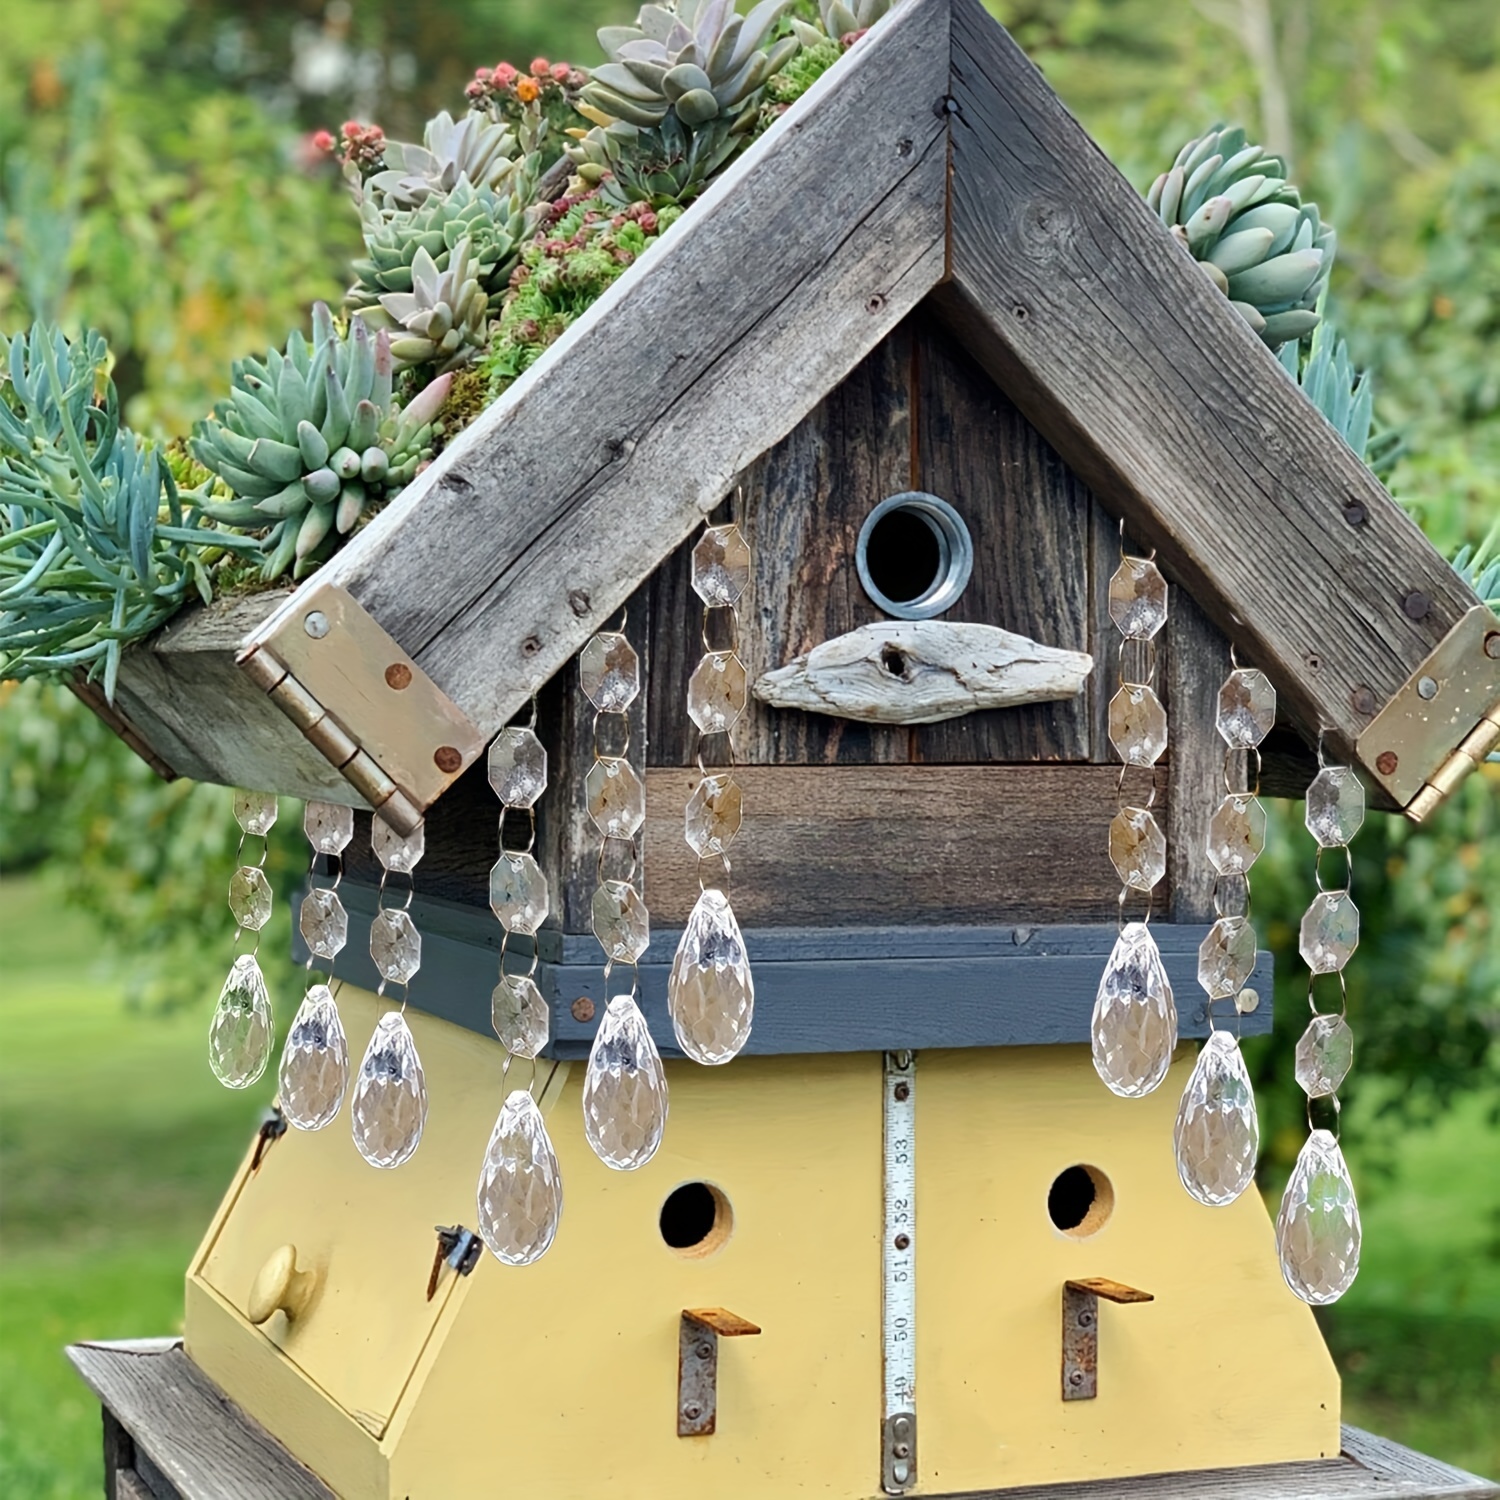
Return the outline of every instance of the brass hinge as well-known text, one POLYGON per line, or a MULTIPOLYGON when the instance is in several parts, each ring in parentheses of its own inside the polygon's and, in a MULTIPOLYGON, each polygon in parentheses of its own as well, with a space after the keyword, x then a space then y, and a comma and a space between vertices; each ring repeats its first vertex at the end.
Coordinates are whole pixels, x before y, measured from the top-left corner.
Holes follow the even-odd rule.
POLYGON ((484 750, 485 736, 357 601, 342 587, 314 582, 304 586, 253 636, 236 661, 389 826, 404 835, 414 830, 427 809, 484 750))
POLYGON ((1358 738, 1357 757, 1370 775, 1401 805, 1412 822, 1422 822, 1500 741, 1500 618, 1483 605, 1470 608, 1358 738))

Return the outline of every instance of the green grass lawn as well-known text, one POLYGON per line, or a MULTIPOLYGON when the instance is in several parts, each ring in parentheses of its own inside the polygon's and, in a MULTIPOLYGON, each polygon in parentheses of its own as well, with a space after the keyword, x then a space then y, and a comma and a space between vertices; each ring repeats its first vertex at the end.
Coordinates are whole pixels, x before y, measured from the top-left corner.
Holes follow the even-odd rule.
MULTIPOLYGON (((205 1040, 211 995, 193 1013, 164 1017, 132 1013, 98 961, 98 940, 85 921, 64 910, 41 881, 0 881, 0 1362, 0 1496, 5 1500, 82 1500, 102 1493, 98 1410, 60 1354, 69 1340, 167 1333, 180 1328, 182 1271, 272 1091, 269 1077, 248 1096, 220 1089, 207 1068, 205 1040)), ((1407 1140, 1395 1181, 1366 1186, 1364 1267, 1354 1290, 1323 1320, 1346 1377, 1346 1418, 1483 1474, 1500 1469, 1500 1138, 1475 1100, 1438 1128, 1407 1140)))

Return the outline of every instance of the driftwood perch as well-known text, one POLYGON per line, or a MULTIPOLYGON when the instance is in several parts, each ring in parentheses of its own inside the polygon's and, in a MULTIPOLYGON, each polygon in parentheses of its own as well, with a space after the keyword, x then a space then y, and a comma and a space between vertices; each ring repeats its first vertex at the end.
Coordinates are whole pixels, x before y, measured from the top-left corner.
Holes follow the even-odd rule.
POLYGON ((1080 693, 1094 663, 1089 654, 1050 647, 993 626, 927 620, 870 624, 826 642, 785 665, 762 675, 753 686, 756 698, 773 706, 832 715, 862 722, 909 725, 935 723, 984 709, 1071 698, 1080 693))

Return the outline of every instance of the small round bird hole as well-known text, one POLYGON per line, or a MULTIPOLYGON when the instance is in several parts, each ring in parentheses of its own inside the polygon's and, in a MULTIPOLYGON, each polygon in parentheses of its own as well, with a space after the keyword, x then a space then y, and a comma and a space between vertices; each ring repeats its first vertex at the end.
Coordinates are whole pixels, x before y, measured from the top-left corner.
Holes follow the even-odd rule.
POLYGON ((727 1196, 717 1187, 702 1180, 680 1185, 668 1195, 660 1210, 659 1225, 664 1243, 679 1255, 689 1258, 700 1258, 713 1254, 727 1242, 733 1228, 733 1212, 727 1196))
POLYGON ((1114 1191, 1109 1179, 1102 1171, 1090 1165, 1078 1164, 1066 1169, 1055 1178, 1049 1190, 1047 1202, 1048 1214, 1055 1227, 1071 1237, 1084 1238, 1096 1233, 1108 1220, 1114 1205, 1114 1191))
POLYGON ((955 603, 969 580, 973 564, 973 543, 964 520, 950 504, 936 496, 921 492, 905 492, 883 499, 866 517, 856 543, 856 563, 861 583, 870 599, 885 613, 899 619, 926 619, 941 615, 955 603))

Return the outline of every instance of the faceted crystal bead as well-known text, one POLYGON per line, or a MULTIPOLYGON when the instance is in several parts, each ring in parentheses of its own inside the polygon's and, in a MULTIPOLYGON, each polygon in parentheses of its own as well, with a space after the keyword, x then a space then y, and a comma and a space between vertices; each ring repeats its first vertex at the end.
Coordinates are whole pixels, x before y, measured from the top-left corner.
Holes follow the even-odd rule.
POLYGON ((370 952, 379 973, 386 981, 406 984, 419 969, 421 960, 421 937, 409 914, 400 908, 379 910, 372 922, 370 937, 370 952))
POLYGON ((274 1024, 267 988, 256 957, 244 953, 235 959, 218 1000, 210 1028, 209 1053, 211 1068, 218 1080, 227 1087, 239 1089, 252 1085, 262 1076, 270 1057, 274 1033, 274 1024))
POLYGON ((1188 1194, 1203 1204, 1214 1206, 1228 1204, 1240 1196, 1253 1180, 1259 1142, 1258 1118, 1251 1081, 1235 1037, 1224 1031, 1213 1032, 1201 1050, 1182 1097, 1174 1131, 1174 1145, 1178 1174, 1188 1194))
POLYGON ((1306 793, 1305 814, 1306 826, 1320 846, 1330 848, 1345 846, 1350 843, 1362 825, 1365 815, 1365 797, 1362 783, 1350 768, 1342 766, 1323 767, 1309 785, 1306 793))
POLYGON ((332 889, 315 888, 308 891, 303 900, 299 915, 299 929, 309 952, 315 956, 332 961, 347 943, 347 914, 340 900, 332 889))
POLYGON ((1257 797, 1248 793, 1230 793, 1220 803, 1210 820, 1206 852, 1211 866, 1217 874, 1245 874, 1264 851, 1267 821, 1265 809, 1257 797))
POLYGON ((362 1060, 351 1100, 352 1135, 358 1151, 373 1166, 394 1169, 410 1158, 420 1142, 428 1108, 425 1078, 410 1029, 398 1010, 381 1015, 362 1060))
POLYGON ((339 855, 351 842, 353 834, 353 809, 341 805, 318 801, 307 801, 304 814, 304 833, 313 849, 318 853, 330 856, 339 855))
POLYGON ((1300 1086, 1313 1099, 1336 1093, 1352 1067, 1354 1039, 1351 1029, 1340 1014, 1313 1015, 1295 1050, 1295 1076, 1300 1086))
POLYGON ((1232 750, 1257 747, 1274 726, 1276 710, 1276 693, 1268 678, 1259 670, 1240 668, 1232 671, 1219 692, 1217 726, 1220 735, 1232 750))
POLYGON ((754 986, 742 935, 726 894, 716 888, 703 890, 691 913, 679 943, 668 979, 669 1008, 678 1042, 687 1056, 704 1065, 728 1063, 742 1048, 750 1035, 754 1000, 754 986))
POLYGON ((234 816, 242 831, 251 836, 265 836, 276 822, 278 812, 277 798, 269 793, 237 791, 233 800, 234 816))
POLYGON ((490 903, 497 920, 510 932, 534 934, 548 915, 550 903, 547 882, 535 858, 531 854, 504 851, 490 870, 490 903))
POLYGON ((644 953, 649 943, 649 914, 644 902, 633 886, 624 881, 609 880, 602 883, 595 891, 592 902, 592 920, 593 930, 607 957, 617 961, 635 961, 644 953))
POLYGON ((751 558, 750 549, 736 526, 730 525, 708 527, 692 552, 692 587, 704 603, 712 607, 735 605, 749 585, 751 558))
POLYGON ((278 1099, 289 1124, 301 1130, 319 1130, 336 1118, 348 1086, 350 1069, 347 1043, 338 1010, 328 985, 316 984, 309 988, 293 1020, 280 1062, 278 1099))
POLYGON ((389 872, 410 874, 425 854, 425 823, 420 823, 409 836, 401 836, 377 815, 372 820, 372 848, 382 866, 389 872))
POLYGON ((243 866, 237 870, 229 885, 229 906, 238 926, 243 929, 259 931, 269 919, 272 907, 272 892, 269 882, 261 869, 251 866, 243 866))
POLYGON ((1124 1097, 1141 1097, 1153 1091, 1166 1075, 1177 1040, 1177 1015, 1172 991, 1153 935, 1144 923, 1130 923, 1122 930, 1113 947, 1099 985, 1090 1029, 1095 1068, 1111 1091, 1124 1097))
POLYGON ((1150 891, 1163 877, 1166 867, 1166 840, 1153 814, 1147 809, 1128 807, 1120 810, 1111 822, 1109 833, 1109 853, 1122 883, 1133 890, 1150 891))
POLYGON ((741 659, 732 651, 707 652, 692 673, 688 683, 687 712, 694 724, 704 733, 726 732, 739 718, 746 707, 748 682, 747 672, 741 659))
POLYGON ((553 1243, 562 1212, 562 1184, 556 1157, 540 1111, 527 1090, 515 1090, 506 1098, 494 1128, 482 1163, 477 1190, 477 1215, 480 1234, 487 1247, 503 1264, 526 1265, 540 1258, 553 1243))
POLYGON ((1243 915, 1218 918, 1199 947, 1198 981, 1212 1000, 1237 996, 1254 971, 1256 959, 1256 934, 1250 922, 1243 915))
POLYGON ((608 712, 624 712, 639 693, 640 677, 638 656, 624 634, 603 631, 591 638, 580 655, 580 683, 583 691, 596 709, 608 712))
POLYGON ((509 1053, 527 1059, 536 1057, 548 1040, 550 1020, 547 1004, 538 987, 529 976, 519 975, 502 975, 492 994, 492 1026, 501 1043, 509 1053))
POLYGON ((597 1156, 607 1165, 618 1170, 635 1170, 650 1160, 660 1145, 668 1111, 667 1083, 660 1056, 637 1004, 628 994, 611 998, 593 1043, 586 1070, 582 1096, 585 1136, 597 1156))
POLYGON ((1299 948, 1302 958, 1314 974, 1337 972, 1344 968, 1358 945, 1359 935, 1359 912, 1347 891, 1320 892, 1310 904, 1301 922, 1299 948))
POLYGON ((1122 635, 1129 639, 1150 639, 1161 630, 1167 618, 1168 597, 1167 584, 1153 561, 1147 558, 1126 556, 1110 580, 1108 598, 1110 616, 1122 635))
POLYGON ((727 773, 714 773, 702 778, 686 805, 685 822, 685 835, 687 843, 700 857, 725 853, 740 829, 743 813, 742 791, 737 782, 727 773))
POLYGON ((1112 745, 1125 763, 1133 766, 1148 767, 1155 764, 1166 748, 1168 735, 1166 713, 1152 688, 1135 685, 1124 685, 1115 693, 1108 706, 1108 733, 1112 745))
POLYGON ((645 814, 645 787, 639 775, 625 758, 605 757, 595 761, 586 776, 585 787, 587 807, 591 820, 601 834, 619 838, 631 838, 643 825, 645 814))
POLYGON ((532 807, 547 787, 547 758, 545 749, 532 729, 524 727, 507 727, 500 732, 490 746, 487 765, 489 783, 502 805, 526 808, 532 807))
POLYGON ((1276 1225, 1278 1252, 1283 1275, 1290 1289, 1305 1302, 1320 1306, 1335 1301, 1352 1285, 1358 1270, 1361 1241, 1361 1226, 1355 1194, 1340 1147, 1331 1132, 1319 1129, 1312 1131, 1302 1149, 1282 1199, 1276 1225))

